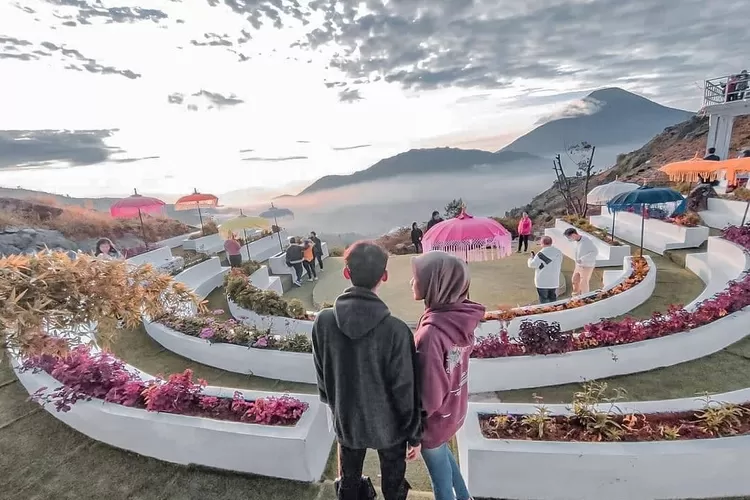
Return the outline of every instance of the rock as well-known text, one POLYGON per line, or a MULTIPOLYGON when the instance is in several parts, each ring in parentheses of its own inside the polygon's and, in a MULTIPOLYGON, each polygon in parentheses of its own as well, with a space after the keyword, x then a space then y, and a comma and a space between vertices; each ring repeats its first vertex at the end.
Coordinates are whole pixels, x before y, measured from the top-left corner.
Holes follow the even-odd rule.
POLYGON ((74 242, 65 238, 60 232, 52 230, 28 228, 19 229, 13 232, 8 232, 7 229, 0 236, 0 254, 22 254, 35 253, 46 248, 53 250, 78 250, 78 245, 74 242))
POLYGON ((14 227, 6 227, 2 232, 2 233, 13 234, 18 232, 19 230, 18 228, 14 227))

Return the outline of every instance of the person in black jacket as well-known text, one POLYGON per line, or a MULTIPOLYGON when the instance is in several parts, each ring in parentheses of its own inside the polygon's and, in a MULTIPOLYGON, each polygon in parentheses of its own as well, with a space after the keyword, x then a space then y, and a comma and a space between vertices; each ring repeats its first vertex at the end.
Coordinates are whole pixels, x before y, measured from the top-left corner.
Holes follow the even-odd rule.
POLYGON ((322 241, 317 236, 316 231, 311 231, 310 235, 310 239, 314 244, 314 254, 316 258, 319 265, 321 271, 323 271, 323 262, 322 258, 323 254, 322 245, 322 241))
POLYGON ((433 211, 430 221, 427 224, 427 231, 428 231, 435 225, 439 223, 444 221, 444 219, 440 217, 440 215, 439 211, 433 211))
POLYGON ((422 242, 423 234, 422 230, 418 227, 417 222, 413 222, 412 226, 411 235, 411 240, 415 247, 415 252, 420 255, 423 251, 422 242))
POLYGON ((417 359, 413 333, 405 323, 392 315, 386 305, 375 292, 380 283, 387 280, 388 253, 374 242, 360 241, 350 246, 345 255, 344 275, 353 285, 337 298, 333 307, 320 311, 311 331, 320 400, 330 408, 333 425, 340 447, 341 476, 338 493, 339 500, 357 500, 362 478, 363 465, 367 449, 377 449, 380 459, 384 500, 401 500, 406 498, 409 487, 405 479, 407 444, 416 446, 420 443, 422 430, 420 400, 418 392, 417 359))

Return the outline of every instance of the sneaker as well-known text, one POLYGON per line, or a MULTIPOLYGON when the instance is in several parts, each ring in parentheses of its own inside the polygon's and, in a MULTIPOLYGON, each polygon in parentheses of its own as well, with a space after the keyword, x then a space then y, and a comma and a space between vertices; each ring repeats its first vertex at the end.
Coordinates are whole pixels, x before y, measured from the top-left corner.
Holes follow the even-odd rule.
POLYGON ((318 277, 314 277, 313 279, 314 281, 318 281, 318 277))
POLYGON ((308 278, 307 282, 308 281, 309 282, 313 282, 313 278, 308 278))
POLYGON ((293 283, 292 284, 297 287, 301 287, 303 285, 298 281, 293 281, 293 283))

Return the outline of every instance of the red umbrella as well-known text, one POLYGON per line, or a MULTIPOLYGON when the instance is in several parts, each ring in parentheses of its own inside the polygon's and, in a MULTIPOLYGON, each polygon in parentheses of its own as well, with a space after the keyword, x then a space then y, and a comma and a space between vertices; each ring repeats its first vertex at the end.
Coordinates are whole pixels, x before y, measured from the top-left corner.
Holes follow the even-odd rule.
POLYGON ((134 194, 126 198, 119 200, 110 207, 110 212, 113 217, 120 218, 132 218, 137 215, 139 218, 145 245, 147 249, 148 247, 142 215, 144 213, 155 213, 160 212, 165 203, 161 200, 151 197, 146 197, 138 194, 134 188, 134 194))
POLYGON ((438 250, 448 252, 466 261, 482 261, 505 257, 511 254, 511 235, 502 225, 492 219, 484 217, 474 217, 465 212, 466 208, 462 207, 461 213, 455 218, 438 223, 425 233, 423 240, 424 251, 438 250))
POLYGON ((218 197, 211 194, 203 194, 194 189, 194 193, 190 195, 184 196, 177 200, 174 206, 175 210, 178 211, 197 209, 201 225, 202 234, 205 234, 203 230, 203 224, 201 211, 201 207, 214 207, 218 206, 218 197))

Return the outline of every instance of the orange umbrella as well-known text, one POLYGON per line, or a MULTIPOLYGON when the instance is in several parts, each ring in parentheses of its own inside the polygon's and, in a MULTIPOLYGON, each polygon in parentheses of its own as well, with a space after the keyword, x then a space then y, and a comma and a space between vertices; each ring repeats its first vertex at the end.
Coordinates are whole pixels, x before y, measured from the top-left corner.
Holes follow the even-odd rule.
POLYGON ((180 198, 176 201, 174 207, 176 211, 181 211, 197 209, 201 225, 202 232, 204 235, 203 223, 201 211, 201 207, 207 208, 208 207, 216 207, 218 204, 218 199, 215 195, 199 193, 195 188, 194 193, 180 198))
POLYGON ((670 163, 658 169, 668 175, 671 180, 676 181, 681 181, 694 182, 698 180, 698 176, 707 179, 713 175, 714 177, 718 171, 723 170, 721 166, 721 162, 701 159, 697 155, 693 159, 670 163))
POLYGON ((736 183, 736 174, 742 172, 750 172, 750 157, 743 157, 739 158, 729 159, 717 163, 721 164, 721 170, 726 170, 726 178, 729 185, 732 185, 736 183))

